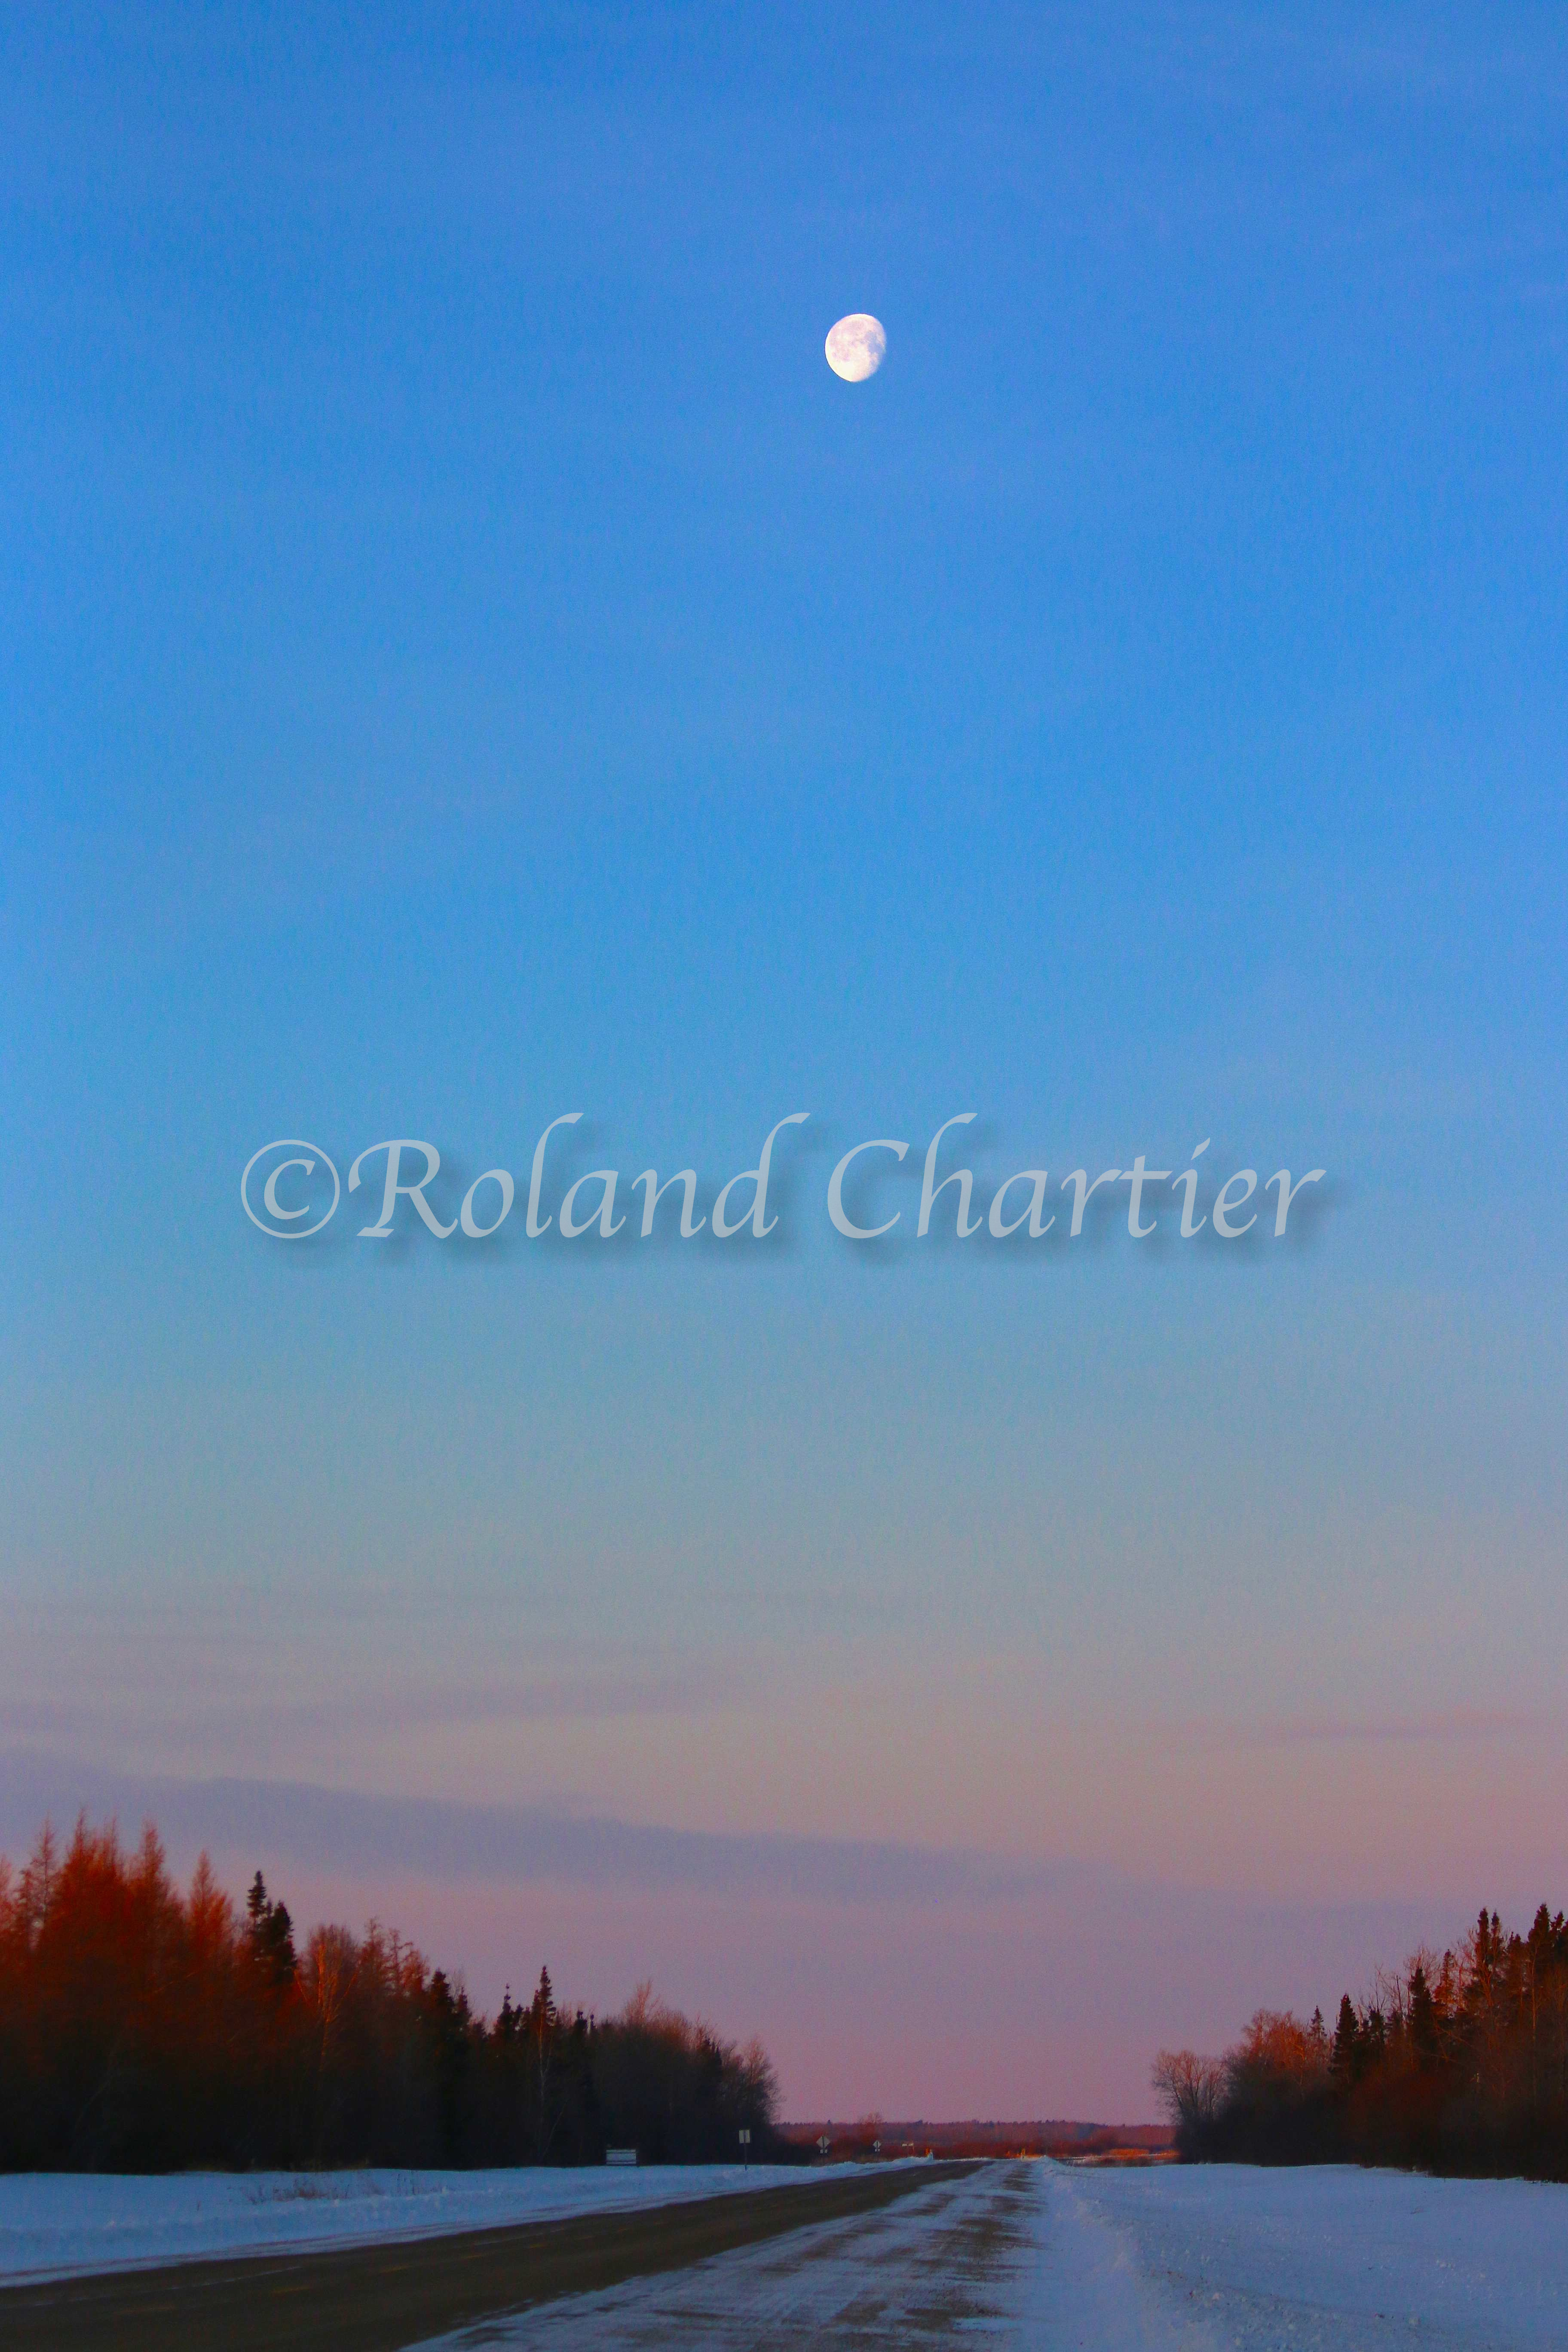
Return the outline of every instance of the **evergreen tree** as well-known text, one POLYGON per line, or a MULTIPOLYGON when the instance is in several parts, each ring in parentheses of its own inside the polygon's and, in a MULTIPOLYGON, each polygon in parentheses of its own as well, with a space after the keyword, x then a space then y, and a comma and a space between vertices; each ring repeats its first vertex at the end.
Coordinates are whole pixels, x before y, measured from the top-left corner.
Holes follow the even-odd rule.
POLYGON ((1418 1961, 1413 1969, 1409 1983, 1409 2039, 1412 2055, 1416 2067, 1424 2072, 1435 2067, 1438 2054, 1438 2026, 1436 2008, 1423 1964, 1418 1961))
POLYGON ((251 1950, 267 1981, 279 1989, 293 1983, 298 1965, 293 1940, 291 1917, 285 1905, 268 1898, 263 1874, 257 1870, 246 1901, 251 1950))

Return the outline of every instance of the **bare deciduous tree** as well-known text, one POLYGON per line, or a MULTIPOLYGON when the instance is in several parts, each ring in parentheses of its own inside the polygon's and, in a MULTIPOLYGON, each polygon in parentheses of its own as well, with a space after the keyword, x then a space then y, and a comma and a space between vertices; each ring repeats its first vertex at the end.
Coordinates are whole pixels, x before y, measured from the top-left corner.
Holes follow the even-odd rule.
POLYGON ((1226 2090, 1226 2068, 1221 2061, 1187 2050, 1160 2052, 1152 2069, 1152 2085, 1171 2122, 1183 2133, 1195 2132, 1215 2120, 1226 2090))

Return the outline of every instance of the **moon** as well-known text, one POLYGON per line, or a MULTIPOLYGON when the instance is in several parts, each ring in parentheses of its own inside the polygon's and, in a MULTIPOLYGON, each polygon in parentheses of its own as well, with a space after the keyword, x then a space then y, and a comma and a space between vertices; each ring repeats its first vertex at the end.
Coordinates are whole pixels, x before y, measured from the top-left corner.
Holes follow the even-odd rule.
POLYGON ((857 383, 866 381, 879 370, 886 352, 886 335, 883 326, 875 317, 865 313, 851 313, 840 319, 831 329, 826 340, 826 355, 830 368, 844 381, 857 383))

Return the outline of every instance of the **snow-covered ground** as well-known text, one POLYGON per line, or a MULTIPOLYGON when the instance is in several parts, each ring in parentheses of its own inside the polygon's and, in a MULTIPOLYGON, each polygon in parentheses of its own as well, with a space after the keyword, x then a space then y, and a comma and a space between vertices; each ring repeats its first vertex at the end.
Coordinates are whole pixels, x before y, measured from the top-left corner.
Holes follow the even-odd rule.
POLYGON ((1439 2181, 1347 2168, 1267 2171, 1230 2167, 1089 2172, 1040 2163, 987 2167, 958 2183, 935 2182, 879 2213, 804 2230, 674 2273, 551 2305, 426 2347, 424 2352, 464 2352, 479 2344, 533 2352, 777 2352, 809 2342, 820 2352, 873 2352, 979 2337, 1019 2352, 1563 2352, 1568 2346, 1568 2189, 1513 2182, 1439 2181))
MULTIPOLYGON (((555 2303, 443 2341, 446 2352, 482 2343, 529 2352, 763 2352, 801 2344, 862 2351, 978 2337, 1019 2352, 1534 2352, 1568 2348, 1568 2187, 1449 2180, 1342 2168, 1163 2168, 1114 2171, 1020 2163, 987 2165, 959 2179, 931 2180, 881 2211, 799 2230, 679 2272, 555 2303)), ((821 2179, 803 2169, 709 2168, 627 2170, 175 2177, 163 2179, 0 2178, 0 2275, 57 2273, 271 2247, 354 2243, 709 2195, 721 2189, 821 2179)))
POLYGON ((795 2184, 822 2176, 805 2168, 716 2166, 424 2171, 358 2170, 332 2173, 189 2174, 154 2178, 93 2175, 0 2175, 0 2280, 72 2273, 280 2248, 344 2245, 645 2206, 742 2189, 795 2184))
POLYGON ((1453 2180, 1342 2167, 1286 2169, 1230 2166, 1056 2173, 1044 2186, 1042 2259, 1036 2281, 1048 2305, 1053 2268, 1136 2314, 1143 2333, 1082 2340, 1256 2352, 1285 2345, 1310 2352, 1379 2352, 1395 2345, 1495 2352, 1562 2352, 1568 2344, 1568 2186, 1515 2181, 1453 2180))

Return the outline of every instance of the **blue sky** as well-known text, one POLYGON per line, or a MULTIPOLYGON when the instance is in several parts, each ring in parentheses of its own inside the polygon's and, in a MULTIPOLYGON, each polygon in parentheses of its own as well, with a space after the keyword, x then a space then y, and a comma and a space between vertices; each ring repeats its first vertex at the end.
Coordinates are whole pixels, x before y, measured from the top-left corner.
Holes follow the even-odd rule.
MULTIPOLYGON (((0 1088, 4 1710, 12 1745, 88 1789, 234 1772, 377 1798, 576 1808, 663 1833, 844 1839, 1120 1868, 1167 1887, 1312 1905, 1391 1892, 1446 1921, 1562 1881, 1563 905, 1568 709, 1568 42, 1556 10, 900 9, 11 12, 0 41, 0 1088), (455 1169, 526 1168, 540 1127, 575 1108, 597 1137, 573 1167, 697 1164, 710 1192, 787 1110, 809 1108, 786 1228, 754 1257, 504 1244, 278 1250, 240 1216, 238 1171, 270 1136, 310 1135, 346 1162, 384 1135, 431 1137, 455 1169), (974 1110, 976 1173, 1150 1161, 1330 1168, 1332 1196, 1299 1248, 900 1249, 869 1264, 833 1240, 820 1205, 836 1150, 974 1110), (852 389, 823 363, 826 327, 862 308, 887 324, 885 368, 852 389)), ((755 1923, 754 2015, 803 2099, 831 2097, 755 1923)), ((1139 2015, 1109 2016, 1073 2084, 1131 2098, 1146 2057, 1139 2015)), ((890 2107, 923 2095, 892 2039, 858 2093, 890 2107)), ((1034 2104, 1053 2110, 1068 2058, 1043 2004, 1034 2104)), ((702 1949, 669 1930, 667 1991, 704 1997, 702 1949)), ((440 1908, 487 1998, 490 1929, 440 1908)), ((532 1863, 494 1915, 551 1918, 532 1863)))

